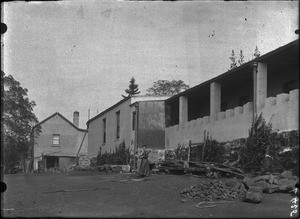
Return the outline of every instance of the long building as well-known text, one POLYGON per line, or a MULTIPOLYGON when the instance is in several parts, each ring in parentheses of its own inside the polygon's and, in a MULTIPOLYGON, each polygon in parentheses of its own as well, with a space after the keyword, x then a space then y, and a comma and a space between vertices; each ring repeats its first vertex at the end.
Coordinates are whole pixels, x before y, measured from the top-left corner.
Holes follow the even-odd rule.
POLYGON ((281 132, 284 131, 299 130, 299 39, 286 45, 209 80, 176 95, 170 98, 165 101, 166 113, 165 148, 170 149, 177 148, 178 144, 187 146, 189 141, 196 142, 203 142, 204 136, 204 131, 217 141, 224 142, 247 137, 254 117, 261 114, 266 121, 271 123, 274 130, 281 132))

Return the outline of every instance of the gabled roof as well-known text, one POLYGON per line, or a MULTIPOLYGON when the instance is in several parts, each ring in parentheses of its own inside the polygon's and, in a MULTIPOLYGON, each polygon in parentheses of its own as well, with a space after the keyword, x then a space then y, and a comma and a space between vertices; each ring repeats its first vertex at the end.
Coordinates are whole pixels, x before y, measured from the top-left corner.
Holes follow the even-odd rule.
POLYGON ((40 125, 45 122, 52 118, 53 117, 57 115, 61 117, 63 119, 73 127, 79 131, 86 131, 85 129, 81 129, 74 124, 66 118, 61 114, 58 112, 57 112, 53 114, 40 122, 33 127, 34 128, 39 125, 40 125))
POLYGON ((189 89, 175 95, 165 100, 167 102, 171 101, 181 96, 186 95, 198 89, 199 88, 225 77, 229 75, 235 74, 244 70, 250 67, 253 63, 258 62, 274 63, 279 62, 280 58, 282 58, 286 57, 287 60, 291 60, 295 62, 299 63, 299 39, 296 40, 291 42, 270 52, 265 54, 246 63, 238 67, 232 69, 211 79, 204 82, 189 89), (296 56, 293 54, 297 54, 296 56))
POLYGON ((127 97, 123 99, 118 102, 112 106, 103 111, 94 117, 88 120, 86 124, 88 125, 89 123, 101 116, 107 112, 111 110, 124 102, 130 99, 131 99, 131 97, 127 97))

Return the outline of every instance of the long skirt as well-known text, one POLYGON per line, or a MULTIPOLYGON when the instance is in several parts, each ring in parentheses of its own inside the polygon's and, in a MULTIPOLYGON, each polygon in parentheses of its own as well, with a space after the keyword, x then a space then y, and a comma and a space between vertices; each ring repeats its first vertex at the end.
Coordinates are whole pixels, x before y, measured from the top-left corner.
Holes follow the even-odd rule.
POLYGON ((148 176, 150 175, 150 171, 148 159, 144 158, 142 158, 141 161, 138 173, 140 174, 138 175, 144 176, 148 176))

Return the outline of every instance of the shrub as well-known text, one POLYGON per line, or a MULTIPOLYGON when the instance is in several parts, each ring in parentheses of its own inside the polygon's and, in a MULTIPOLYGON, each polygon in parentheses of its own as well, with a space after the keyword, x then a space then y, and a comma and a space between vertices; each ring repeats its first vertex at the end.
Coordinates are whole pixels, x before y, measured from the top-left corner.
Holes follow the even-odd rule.
POLYGON ((186 147, 183 145, 178 144, 177 148, 174 151, 176 159, 181 160, 187 160, 188 158, 188 147, 186 147))
POLYGON ((241 149, 241 159, 244 170, 249 171, 257 171, 262 169, 265 156, 267 152, 275 149, 274 144, 271 143, 271 139, 275 137, 271 124, 268 124, 267 125, 261 114, 259 117, 256 117, 249 131, 249 136, 246 141, 245 145, 241 149))
POLYGON ((97 165, 111 164, 114 165, 124 165, 129 164, 130 156, 130 152, 128 147, 127 149, 124 141, 117 147, 116 147, 115 151, 114 151, 111 153, 106 152, 102 154, 100 149, 98 156, 97 157, 97 165))
POLYGON ((220 163, 224 162, 225 158, 225 154, 226 152, 225 148, 223 144, 221 144, 215 140, 214 140, 210 137, 209 136, 206 140, 204 151, 204 154, 203 161, 220 163))

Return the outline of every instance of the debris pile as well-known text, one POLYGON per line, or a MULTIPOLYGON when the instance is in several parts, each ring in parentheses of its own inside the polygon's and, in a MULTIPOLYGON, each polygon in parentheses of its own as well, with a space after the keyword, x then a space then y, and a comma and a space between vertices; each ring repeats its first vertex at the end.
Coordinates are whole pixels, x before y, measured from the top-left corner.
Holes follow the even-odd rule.
POLYGON ((81 167, 85 167, 90 166, 90 159, 89 158, 85 156, 81 156, 79 159, 79 164, 81 167))
POLYGON ((130 165, 112 165, 106 164, 104 165, 98 166, 98 171, 105 171, 106 173, 110 172, 117 173, 129 173, 130 171, 130 165))
POLYGON ((248 177, 248 176, 243 179, 243 183, 246 187, 247 191, 244 201, 257 203, 261 202, 262 198, 262 193, 268 193, 268 194, 276 192, 290 192, 294 189, 296 184, 299 180, 297 176, 293 176, 292 172, 290 171, 285 171, 280 174, 273 174, 265 175, 254 177, 248 177))
POLYGON ((194 185, 184 189, 181 192, 181 196, 186 199, 199 199, 202 201, 228 200, 242 199, 246 191, 242 183, 240 183, 236 180, 232 180, 228 180, 225 184, 222 181, 218 180, 213 180, 209 182, 202 182, 197 185, 194 185))
POLYGON ((175 160, 168 160, 161 163, 159 169, 160 171, 173 172, 179 172, 186 173, 191 172, 204 173, 208 176, 225 175, 227 176, 230 175, 241 177, 245 176, 244 172, 238 168, 229 165, 211 162, 206 162, 202 161, 196 162, 191 161, 175 160))
POLYGON ((180 160, 167 160, 165 161, 164 161, 160 163, 159 164, 158 170, 159 168, 159 170, 164 172, 164 171, 168 173, 171 172, 179 172, 184 173, 184 161, 180 160))
POLYGON ((247 187, 253 186, 257 187, 261 187, 261 188, 264 193, 285 192, 290 192, 295 186, 298 181, 298 177, 293 175, 291 171, 285 171, 280 174, 273 174, 258 176, 253 178, 249 177, 244 177, 243 182, 246 186, 247 187))

